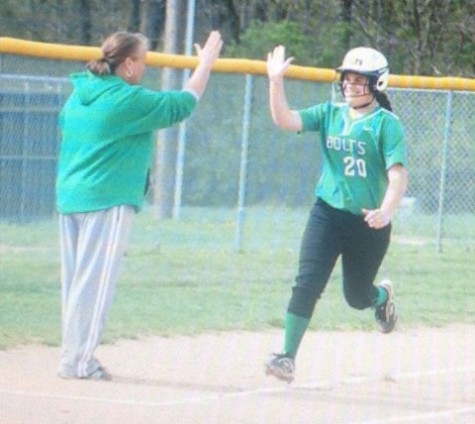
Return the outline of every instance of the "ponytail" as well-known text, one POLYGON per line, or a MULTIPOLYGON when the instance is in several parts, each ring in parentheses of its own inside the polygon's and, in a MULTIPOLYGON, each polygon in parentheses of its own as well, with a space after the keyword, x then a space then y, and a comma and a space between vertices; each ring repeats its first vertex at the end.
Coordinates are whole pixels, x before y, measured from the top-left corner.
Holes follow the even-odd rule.
POLYGON ((137 53, 139 47, 144 46, 148 49, 148 39, 143 35, 139 33, 131 33, 122 31, 111 34, 104 42, 101 47, 102 53, 102 57, 99 59, 90 61, 86 64, 86 68, 96 75, 107 75, 114 74, 117 67, 128 57, 134 57, 137 53))
POLYGON ((86 65, 86 68, 96 75, 102 76, 105 75, 109 75, 113 73, 110 65, 105 58, 99 58, 101 59, 89 61, 86 65))
POLYGON ((376 91, 375 94, 375 98, 381 107, 389 111, 393 111, 392 106, 386 93, 380 91, 376 91))

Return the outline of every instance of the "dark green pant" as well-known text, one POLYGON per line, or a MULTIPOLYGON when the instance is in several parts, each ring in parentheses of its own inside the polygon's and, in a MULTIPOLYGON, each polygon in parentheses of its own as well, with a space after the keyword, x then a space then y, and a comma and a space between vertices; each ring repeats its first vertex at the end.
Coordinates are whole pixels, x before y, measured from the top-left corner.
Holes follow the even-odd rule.
POLYGON ((293 314, 307 318, 312 316, 316 303, 326 286, 337 260, 341 254, 343 273, 343 289, 346 300, 351 307, 358 309, 366 309, 374 304, 377 291, 373 284, 388 247, 390 239, 391 224, 379 230, 371 229, 362 217, 333 208, 321 200, 317 200, 311 212, 304 232, 300 250, 299 268, 288 309, 293 314))

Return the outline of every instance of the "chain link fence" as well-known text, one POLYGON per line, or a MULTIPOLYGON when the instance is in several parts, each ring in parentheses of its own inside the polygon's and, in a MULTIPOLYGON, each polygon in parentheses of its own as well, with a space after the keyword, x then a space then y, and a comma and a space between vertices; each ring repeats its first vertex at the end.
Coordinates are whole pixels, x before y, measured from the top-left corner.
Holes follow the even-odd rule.
MULTIPOLYGON (((314 188, 319 174, 320 156, 314 134, 296 134, 280 131, 272 123, 268 107, 268 86, 266 77, 237 74, 213 74, 208 89, 194 114, 186 123, 185 149, 178 157, 182 171, 175 201, 176 215, 181 220, 193 219, 197 210, 217 219, 231 219, 235 229, 235 239, 230 241, 237 249, 258 248, 263 236, 274 237, 285 218, 293 222, 275 243, 284 243, 286 232, 302 231, 305 217, 313 201, 314 188), (262 221, 275 224, 271 234, 259 234, 262 221)), ((410 241, 430 243, 439 251, 455 242, 472 249, 475 239, 475 123, 472 117, 475 112, 475 93, 459 91, 390 89, 388 93, 394 109, 404 123, 409 147, 409 191, 394 221, 395 234, 410 241)), ((54 188, 59 143, 58 114, 71 89, 67 75, 84 67, 83 63, 32 58, 7 54, 0 56, 0 222, 15 225, 37 221, 55 219, 54 188)), ((292 107, 301 108, 330 99, 336 94, 332 84, 290 80, 286 82, 287 95, 292 107)), ((144 85, 159 89, 159 69, 150 68, 144 85)), ((142 213, 153 214, 153 206, 142 213)))

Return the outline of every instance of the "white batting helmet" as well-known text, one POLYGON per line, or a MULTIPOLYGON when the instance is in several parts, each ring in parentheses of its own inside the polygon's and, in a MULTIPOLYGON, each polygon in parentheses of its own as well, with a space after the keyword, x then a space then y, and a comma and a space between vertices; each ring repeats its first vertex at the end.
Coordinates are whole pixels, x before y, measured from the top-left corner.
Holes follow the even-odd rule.
POLYGON ((348 51, 344 58, 341 66, 337 68, 337 71, 341 73, 341 79, 344 73, 350 71, 366 76, 370 79, 370 88, 376 91, 383 91, 387 88, 389 77, 389 67, 385 56, 378 51, 374 49, 366 47, 358 47, 348 51))

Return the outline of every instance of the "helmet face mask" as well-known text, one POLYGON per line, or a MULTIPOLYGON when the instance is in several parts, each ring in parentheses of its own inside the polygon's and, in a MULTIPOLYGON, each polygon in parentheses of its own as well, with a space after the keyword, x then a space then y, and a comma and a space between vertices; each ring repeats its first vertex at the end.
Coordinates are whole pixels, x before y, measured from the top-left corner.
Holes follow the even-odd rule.
POLYGON ((372 92, 383 91, 387 88, 389 77, 389 67, 386 58, 378 51, 374 49, 365 47, 357 47, 347 52, 343 60, 342 64, 337 70, 340 74, 340 83, 342 82, 345 72, 352 72, 366 76, 369 80, 369 87, 372 92))
POLYGON ((371 85, 372 84, 369 77, 352 71, 346 71, 341 74, 340 81, 338 85, 346 103, 353 109, 361 109, 370 105, 375 98, 375 92, 371 85))

